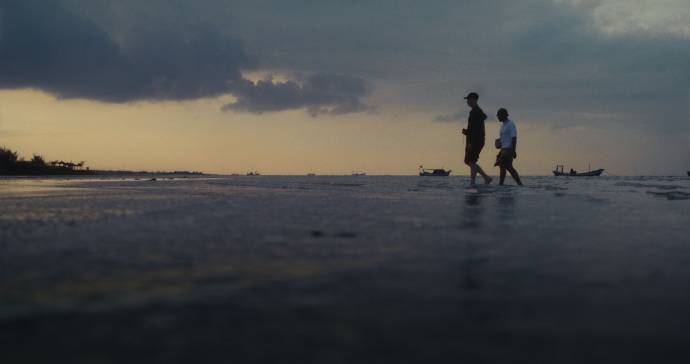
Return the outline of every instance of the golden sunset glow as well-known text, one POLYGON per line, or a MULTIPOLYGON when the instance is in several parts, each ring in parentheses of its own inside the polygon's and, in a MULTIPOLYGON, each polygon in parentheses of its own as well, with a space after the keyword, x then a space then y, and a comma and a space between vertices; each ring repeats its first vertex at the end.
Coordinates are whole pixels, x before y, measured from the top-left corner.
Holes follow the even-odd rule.
MULTIPOLYGON (((231 100, 230 96, 183 102, 144 102, 111 104, 82 100, 60 100, 37 90, 0 91, 0 135, 2 143, 17 150, 26 158, 37 152, 51 159, 86 160, 88 167, 99 169, 154 170, 195 170, 210 173, 227 174, 258 170, 266 174, 347 174, 354 170, 377 174, 414 175, 419 164, 449 168, 456 174, 466 175, 469 171, 462 163, 464 142, 459 133, 465 122, 431 122, 429 114, 394 113, 391 109, 378 112, 314 118, 301 111, 253 115, 221 111, 219 107, 231 100)), ((664 143, 664 139, 621 134, 614 130, 594 133, 587 128, 581 127, 555 129, 547 127, 550 120, 523 122, 519 114, 514 116, 520 135, 520 153, 516 162, 526 174, 543 175, 550 173, 550 168, 561 160, 583 169, 590 163, 614 165, 616 173, 625 174, 641 173, 638 161, 647 162, 650 157, 640 152, 651 145, 660 148, 664 143), (618 140, 619 147, 612 151, 604 152, 606 144, 611 140, 618 140)), ((486 123, 488 141, 498 134, 498 121, 491 116, 486 123)), ((488 142, 480 162, 490 167, 495 152, 488 142)), ((680 151, 668 155, 668 162, 682 163, 684 156, 680 151)))

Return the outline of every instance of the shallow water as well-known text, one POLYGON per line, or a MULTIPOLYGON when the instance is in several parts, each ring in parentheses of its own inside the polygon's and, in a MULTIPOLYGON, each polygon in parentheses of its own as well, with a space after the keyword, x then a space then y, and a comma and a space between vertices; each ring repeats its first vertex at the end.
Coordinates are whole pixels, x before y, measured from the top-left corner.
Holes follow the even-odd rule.
POLYGON ((57 357, 66 362, 188 362, 192 361, 317 363, 446 362, 580 363, 585 362, 688 362, 690 291, 690 177, 525 178, 526 187, 498 186, 467 188, 467 178, 375 177, 240 177, 142 180, 94 179, 69 180, 1 179, 0 188, 0 340, 7 349, 0 356, 2 362, 50 362, 57 357))

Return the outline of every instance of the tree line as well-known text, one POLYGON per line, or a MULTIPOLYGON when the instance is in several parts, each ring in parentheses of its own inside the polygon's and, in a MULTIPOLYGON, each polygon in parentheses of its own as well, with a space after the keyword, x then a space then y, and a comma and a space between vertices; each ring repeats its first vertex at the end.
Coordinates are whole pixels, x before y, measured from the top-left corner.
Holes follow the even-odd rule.
POLYGON ((30 161, 20 157, 17 152, 5 147, 0 147, 0 175, 51 175, 74 174, 90 174, 94 172, 88 167, 85 167, 85 162, 81 161, 77 163, 70 161, 55 160, 47 162, 43 156, 34 154, 30 161))

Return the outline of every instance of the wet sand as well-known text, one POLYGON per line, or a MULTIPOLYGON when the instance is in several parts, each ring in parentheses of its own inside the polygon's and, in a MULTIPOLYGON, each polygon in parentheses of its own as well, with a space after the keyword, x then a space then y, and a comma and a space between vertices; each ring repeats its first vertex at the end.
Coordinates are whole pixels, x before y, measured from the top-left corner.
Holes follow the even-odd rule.
POLYGON ((259 177, 245 177, 142 180, 55 179, 0 179, 0 363, 116 363, 127 362, 166 363, 211 362, 256 363, 584 363, 687 363, 690 292, 686 287, 690 279, 690 177, 631 177, 586 179, 527 177, 525 188, 503 187, 467 189, 465 178, 375 177, 259 177))

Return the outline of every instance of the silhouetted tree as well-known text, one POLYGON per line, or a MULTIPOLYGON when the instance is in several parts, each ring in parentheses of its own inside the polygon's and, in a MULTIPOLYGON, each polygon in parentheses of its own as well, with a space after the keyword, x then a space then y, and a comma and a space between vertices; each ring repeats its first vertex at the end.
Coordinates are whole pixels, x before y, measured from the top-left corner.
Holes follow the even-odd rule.
POLYGON ((18 153, 9 149, 4 147, 0 147, 0 171, 9 171, 15 169, 16 166, 19 159, 18 157, 18 153))
POLYGON ((18 158, 18 153, 9 149, 4 147, 0 147, 0 162, 6 162, 12 164, 17 162, 18 158))
POLYGON ((40 155, 33 155, 33 157, 30 162, 33 166, 38 167, 42 167, 40 168, 46 167, 46 163, 44 158, 40 155))

